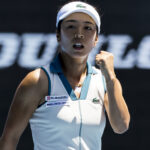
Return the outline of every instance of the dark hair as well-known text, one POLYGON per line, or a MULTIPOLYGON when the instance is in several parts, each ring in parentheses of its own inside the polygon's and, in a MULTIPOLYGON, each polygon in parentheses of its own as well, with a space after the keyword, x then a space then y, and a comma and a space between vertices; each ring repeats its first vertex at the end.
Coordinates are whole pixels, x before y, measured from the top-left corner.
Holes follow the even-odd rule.
POLYGON ((58 27, 56 29, 58 33, 60 33, 61 27, 61 25, 63 21, 64 20, 60 20, 59 24, 58 22, 58 27))

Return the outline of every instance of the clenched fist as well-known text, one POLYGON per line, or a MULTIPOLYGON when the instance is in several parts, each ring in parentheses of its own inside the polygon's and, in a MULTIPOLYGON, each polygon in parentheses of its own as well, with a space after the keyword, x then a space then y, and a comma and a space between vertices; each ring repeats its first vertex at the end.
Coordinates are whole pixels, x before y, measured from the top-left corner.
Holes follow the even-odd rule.
POLYGON ((107 81, 114 79, 116 76, 114 70, 114 58, 112 53, 104 51, 100 51, 100 53, 96 55, 96 63, 100 68, 102 72, 102 73, 107 81))

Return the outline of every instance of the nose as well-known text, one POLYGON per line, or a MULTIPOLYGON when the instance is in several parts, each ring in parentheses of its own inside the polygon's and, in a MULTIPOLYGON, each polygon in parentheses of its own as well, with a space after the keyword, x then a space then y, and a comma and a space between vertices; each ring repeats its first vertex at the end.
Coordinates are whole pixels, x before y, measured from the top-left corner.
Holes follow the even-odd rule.
POLYGON ((76 38, 78 38, 83 39, 84 37, 84 35, 82 31, 82 27, 79 27, 76 32, 74 36, 76 38))
POLYGON ((84 35, 79 33, 74 35, 75 38, 79 38, 83 39, 84 37, 84 35))

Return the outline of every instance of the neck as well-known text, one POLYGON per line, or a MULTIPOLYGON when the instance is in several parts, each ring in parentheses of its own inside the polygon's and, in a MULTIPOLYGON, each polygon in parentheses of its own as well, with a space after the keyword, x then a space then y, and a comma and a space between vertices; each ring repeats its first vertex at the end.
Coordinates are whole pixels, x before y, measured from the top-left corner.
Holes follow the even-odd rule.
POLYGON ((83 73, 84 75, 87 69, 86 68, 87 57, 75 58, 72 57, 65 53, 61 53, 60 57, 62 65, 62 69, 65 75, 65 76, 69 76, 74 78, 76 79, 80 79, 80 78, 83 73))

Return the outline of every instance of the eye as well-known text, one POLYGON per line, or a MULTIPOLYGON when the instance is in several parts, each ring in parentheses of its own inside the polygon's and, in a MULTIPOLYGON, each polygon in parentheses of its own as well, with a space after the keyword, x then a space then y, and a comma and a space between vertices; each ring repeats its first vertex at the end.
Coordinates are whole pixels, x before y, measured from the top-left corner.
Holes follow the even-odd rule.
POLYGON ((85 26, 84 29, 88 30, 92 30, 92 27, 88 26, 85 26))
POLYGON ((67 29, 74 29, 76 27, 73 25, 69 25, 68 24, 67 29))

